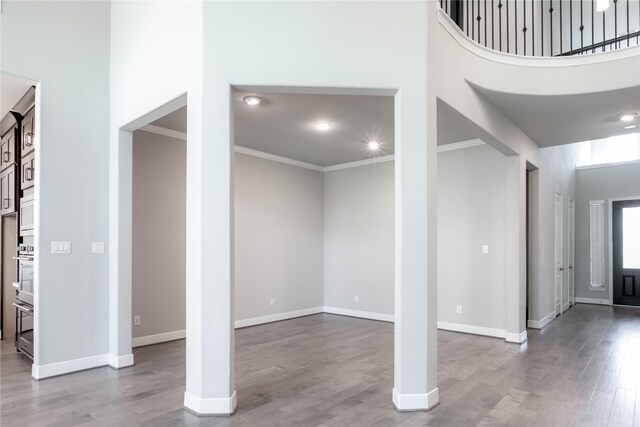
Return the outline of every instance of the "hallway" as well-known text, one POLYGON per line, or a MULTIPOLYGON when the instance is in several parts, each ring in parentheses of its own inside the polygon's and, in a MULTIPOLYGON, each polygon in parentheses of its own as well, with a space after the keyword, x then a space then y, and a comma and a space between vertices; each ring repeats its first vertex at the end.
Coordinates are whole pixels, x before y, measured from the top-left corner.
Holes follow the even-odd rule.
POLYGON ((30 362, 16 354, 11 342, 4 341, 1 348, 2 412, 3 426, 58 425, 147 425, 151 426, 202 425, 239 426, 278 425, 295 426, 338 425, 375 426, 550 425, 640 426, 640 310, 578 304, 542 331, 528 330, 529 341, 521 347, 498 339, 439 331, 439 384, 441 404, 429 412, 396 413, 389 402, 392 385, 393 324, 326 314, 322 314, 236 330, 236 381, 239 406, 234 417, 198 417, 182 409, 184 388, 184 340, 135 349, 136 366, 115 371, 105 367, 36 382, 30 379, 30 362))

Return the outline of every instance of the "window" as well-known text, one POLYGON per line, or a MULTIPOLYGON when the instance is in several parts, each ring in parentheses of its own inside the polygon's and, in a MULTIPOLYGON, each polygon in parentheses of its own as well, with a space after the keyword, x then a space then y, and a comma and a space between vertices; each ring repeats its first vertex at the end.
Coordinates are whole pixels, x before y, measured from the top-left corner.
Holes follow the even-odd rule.
POLYGON ((640 207, 631 207, 629 208, 623 208, 622 213, 623 234, 622 238, 623 242, 623 269, 640 269, 640 207))
POLYGON ((604 290, 605 284, 604 259, 604 201, 590 201, 590 278, 591 288, 604 290))

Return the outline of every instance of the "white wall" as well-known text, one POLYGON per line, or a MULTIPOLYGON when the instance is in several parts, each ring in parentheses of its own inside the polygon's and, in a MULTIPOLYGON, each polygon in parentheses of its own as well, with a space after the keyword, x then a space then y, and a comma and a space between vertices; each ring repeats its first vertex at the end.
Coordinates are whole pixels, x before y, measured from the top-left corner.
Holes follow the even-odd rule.
MULTIPOLYGON (((34 376, 52 375, 46 365, 77 359, 94 357, 104 362, 104 356, 108 351, 108 255, 91 255, 91 241, 108 241, 108 233, 109 79, 109 48, 110 2, 6 2, 2 4, 1 23, 1 53, 2 71, 39 82, 39 98, 37 163, 36 224, 39 236, 36 242, 36 326, 34 376), (51 240, 72 241, 71 255, 51 255, 48 250, 51 240)), ((63 372, 70 366, 63 364, 60 368, 63 372)))
POLYGON ((240 320, 323 306, 323 225, 324 221, 323 176, 321 172, 236 153, 234 166, 235 206, 235 319, 240 320), (270 305, 271 298, 275 298, 275 306, 270 305))
MULTIPOLYGON (((537 207, 537 211, 529 212, 531 228, 530 238, 529 315, 529 321, 534 321, 533 325, 537 326, 540 321, 548 322, 553 317, 555 296, 555 192, 563 194, 563 255, 564 265, 567 266, 569 242, 568 213, 569 200, 576 201, 575 167, 582 155, 585 148, 582 143, 561 146, 544 148, 540 150, 540 160, 539 169, 531 174, 530 200, 533 208, 537 207)), ((563 306, 568 300, 568 268, 563 273, 563 306)))
POLYGON ((133 203, 132 315, 141 316, 141 324, 133 327, 132 334, 133 338, 185 330, 186 260, 186 141, 137 130, 133 137, 133 203))
POLYGON ((394 161, 341 170, 326 172, 324 182, 324 208, 325 224, 324 247, 324 306, 389 315, 394 315, 394 161), (358 295, 358 302, 354 301, 354 295, 358 295))
POLYGON ((604 229, 609 230, 609 198, 640 197, 640 161, 630 164, 617 165, 613 164, 599 167, 589 167, 581 168, 576 171, 576 183, 577 187, 576 208, 576 296, 604 300, 608 300, 610 295, 609 246, 609 238, 605 239, 605 276, 606 284, 604 291, 590 290, 590 224, 589 201, 596 200, 605 200, 605 210, 604 229))
POLYGON ((440 322, 488 328, 506 331, 506 277, 507 157, 486 145, 438 153, 438 316, 440 322), (482 254, 482 245, 489 245, 489 254, 482 254), (462 306, 462 314, 456 313, 457 304, 462 306))

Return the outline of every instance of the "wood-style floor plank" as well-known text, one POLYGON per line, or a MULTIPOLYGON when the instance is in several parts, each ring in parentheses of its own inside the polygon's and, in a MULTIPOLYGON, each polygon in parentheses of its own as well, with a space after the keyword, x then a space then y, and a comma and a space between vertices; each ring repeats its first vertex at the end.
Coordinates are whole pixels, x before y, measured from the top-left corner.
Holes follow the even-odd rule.
POLYGON ((564 426, 640 426, 640 309, 578 305, 563 314, 542 331, 529 330, 529 341, 521 347, 498 339, 439 331, 438 381, 442 403, 429 412, 396 413, 390 402, 393 377, 393 324, 326 314, 317 315, 236 330, 236 385, 239 407, 233 417, 198 417, 182 408, 185 379, 185 342, 178 341, 134 349, 136 366, 115 371, 105 367, 36 382, 30 378, 31 362, 16 353, 11 343, 4 341, 0 347, 0 423, 3 427, 46 426, 357 426, 564 426))

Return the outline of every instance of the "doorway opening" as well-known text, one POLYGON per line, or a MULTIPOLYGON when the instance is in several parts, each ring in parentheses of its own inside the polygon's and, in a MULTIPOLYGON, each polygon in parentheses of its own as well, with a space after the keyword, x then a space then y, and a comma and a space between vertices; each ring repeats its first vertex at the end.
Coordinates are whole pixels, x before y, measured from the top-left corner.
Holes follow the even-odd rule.
POLYGON ((640 199, 628 199, 626 200, 612 200, 610 205, 611 219, 611 265, 613 300, 613 305, 640 306, 640 199))
POLYGON ((40 116, 37 83, 21 77, 0 73, 0 131, 1 137, 0 158, 0 337, 5 345, 14 345, 27 363, 37 359, 37 318, 38 299, 37 284, 38 258, 36 254, 37 243, 39 194, 40 134, 40 116))
MULTIPOLYGON (((187 106, 178 109, 132 132, 132 268, 131 272, 132 294, 131 316, 132 320, 132 348, 136 348, 186 338, 186 166, 187 106)), ((133 353, 152 354, 152 351, 140 350, 133 353)), ((176 345, 183 348, 184 344, 176 345)))
POLYGON ((232 95, 234 152, 234 304, 236 332, 236 379, 238 394, 253 388, 262 394, 279 393, 281 399, 298 400, 298 395, 271 388, 278 378, 296 376, 297 386, 322 400, 321 386, 327 389, 345 387, 349 377, 334 374, 347 367, 355 369, 364 362, 380 372, 375 381, 391 382, 393 375, 393 325, 371 320, 393 320, 395 283, 395 193, 394 185, 395 119, 394 95, 387 91, 359 93, 321 93, 278 88, 236 87, 232 95), (364 335, 376 333, 378 340, 364 340, 364 335), (253 347, 264 349, 264 354, 251 351, 253 347))

